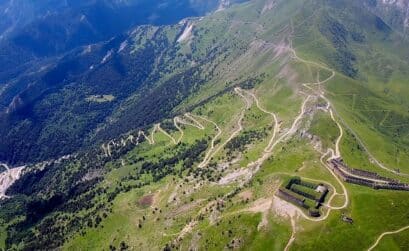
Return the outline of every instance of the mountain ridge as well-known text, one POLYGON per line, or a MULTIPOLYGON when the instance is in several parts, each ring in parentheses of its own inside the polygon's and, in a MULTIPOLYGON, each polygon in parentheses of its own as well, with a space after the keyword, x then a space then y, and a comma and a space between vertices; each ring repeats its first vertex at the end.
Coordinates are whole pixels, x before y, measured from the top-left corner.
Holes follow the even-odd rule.
POLYGON ((349 0, 309 0, 279 1, 255 0, 219 11, 207 16, 168 26, 140 26, 128 34, 108 42, 82 48, 68 58, 79 64, 81 79, 76 76, 59 90, 33 103, 33 112, 56 108, 58 116, 45 120, 46 132, 55 132, 43 138, 55 140, 53 151, 66 144, 74 126, 95 117, 97 122, 89 130, 89 145, 68 158, 27 166, 21 176, 7 191, 9 198, 0 202, 0 247, 22 249, 105 250, 132 249, 157 250, 188 249, 322 250, 405 249, 409 244, 406 237, 409 178, 407 164, 409 153, 408 67, 409 63, 407 41, 385 18, 375 14, 360 2, 349 0), (390 239, 381 240, 388 232, 396 234, 390 239), (55 137, 60 133, 65 133, 64 138, 55 137))

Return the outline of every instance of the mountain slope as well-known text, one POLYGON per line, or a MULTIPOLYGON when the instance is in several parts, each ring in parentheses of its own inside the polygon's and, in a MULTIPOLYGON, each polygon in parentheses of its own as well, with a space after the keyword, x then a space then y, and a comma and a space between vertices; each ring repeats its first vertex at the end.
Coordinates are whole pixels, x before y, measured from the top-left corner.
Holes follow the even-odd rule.
POLYGON ((78 47, 107 40, 127 31, 136 25, 149 24, 155 24, 159 25, 176 23, 184 18, 192 16, 199 16, 217 9, 222 3, 218 0, 204 1, 183 1, 163 0, 155 2, 143 0, 121 1, 110 0, 98 1, 91 0, 83 1, 60 1, 52 0, 35 3, 19 0, 5 0, 0 3, 0 12, 4 14, 4 18, 0 22, 0 63, 4 66, 0 71, 0 92, 9 92, 9 95, 16 95, 27 86, 15 86, 12 80, 20 75, 30 73, 53 63, 45 60, 58 56, 78 47))
MULTIPOLYGON (((126 36, 93 46, 87 50, 71 54, 72 61, 77 62, 67 75, 80 80, 58 88, 65 92, 76 91, 60 106, 79 113, 47 131, 58 130, 65 125, 79 125, 73 118, 82 118, 75 105, 93 104, 111 112, 106 120, 97 120, 98 130, 90 130, 89 148, 78 151, 69 157, 26 167, 21 178, 8 189, 9 198, 0 202, 1 239, 4 248, 29 249, 101 250, 132 249, 150 250, 191 249, 218 250, 224 249, 267 250, 365 250, 374 245, 385 250, 407 250, 408 191, 389 189, 394 186, 409 188, 409 169, 406 165, 409 154, 407 125, 408 119, 408 46, 404 36, 360 2, 349 0, 306 0, 284 1, 257 0, 231 7, 202 18, 171 26, 142 26, 126 36), (322 203, 315 196, 327 190, 322 203), (101 82, 101 90, 87 82, 101 82), (395 236, 383 238, 383 234, 396 231, 395 236), (132 84, 135 78, 141 78, 140 85, 132 84)), ((32 106, 54 108, 55 92, 32 106)))
POLYGON ((367 1, 364 1, 366 7, 384 19, 386 23, 387 23, 393 27, 399 32, 407 34, 409 26, 409 2, 404 0, 387 1, 383 0, 371 0, 367 1))
MULTIPOLYGON (((40 63, 36 61, 35 66, 7 83, 0 94, 2 110, 0 114, 2 121, 0 130, 3 137, 0 149, 0 159, 13 164, 39 161, 71 153, 77 148, 84 144, 84 138, 91 137, 99 124, 104 122, 114 109, 118 109, 122 102, 136 91, 142 92, 139 87, 153 84, 167 74, 171 75, 178 68, 186 70, 187 59, 184 57, 174 57, 176 40, 187 24, 181 24, 170 27, 157 29, 142 26, 127 34, 116 36, 109 41, 78 48, 61 56, 54 58, 48 58, 40 63), (113 102, 98 103, 86 101, 88 96, 111 94, 115 97, 113 102), (66 124, 69 119, 73 124, 66 124), (64 146, 60 144, 62 137, 64 146), (78 105, 72 106, 73 102, 78 105)), ((118 133, 122 133, 132 128, 143 125, 137 122, 136 126, 131 127, 122 123, 123 128, 118 133)), ((206 7, 202 7, 200 11, 211 9, 213 5, 209 3, 206 7)), ((201 7, 200 3, 192 3, 194 9, 201 7)), ((3 59, 16 58, 16 56, 4 56, 3 59)), ((158 118, 153 118, 147 123, 151 123, 158 118)), ((128 11, 134 15, 132 7, 128 11)), ((94 41, 103 37, 93 37, 94 41)), ((127 26, 134 23, 128 20, 127 26)), ((60 24, 62 28, 70 25, 60 24)), ((47 39, 55 43, 56 39, 47 39)), ((98 12, 94 7, 89 9, 98 12)), ((122 13, 121 9, 117 9, 118 13, 122 13)), ((206 54, 199 60, 203 61, 206 54)), ((119 135, 116 131, 112 136, 119 135)), ((58 17, 61 21, 67 19, 58 17)), ((173 8, 180 8, 178 4, 173 8)), ((44 43, 40 42, 42 49, 44 43)), ((55 31, 49 34, 55 35, 55 31)), ((175 16, 176 20, 181 17, 175 16)), ((79 6, 88 5, 84 3, 79 6)), ((190 12, 184 14, 195 14, 190 12)), ((23 55, 18 51, 19 56, 23 55)), ((81 31, 81 36, 85 33, 81 31)))

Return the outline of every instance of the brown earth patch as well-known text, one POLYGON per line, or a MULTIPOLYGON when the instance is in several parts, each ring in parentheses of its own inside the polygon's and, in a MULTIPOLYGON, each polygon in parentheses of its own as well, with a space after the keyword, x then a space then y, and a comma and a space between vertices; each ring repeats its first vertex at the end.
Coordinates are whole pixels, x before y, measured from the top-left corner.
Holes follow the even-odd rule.
POLYGON ((169 216, 174 217, 187 212, 193 209, 199 205, 200 203, 204 201, 204 199, 199 199, 191 203, 189 203, 179 207, 174 211, 169 214, 171 215, 169 216))
POLYGON ((154 194, 148 194, 150 195, 146 195, 139 199, 138 204, 143 207, 147 207, 152 205, 154 200, 154 194))
POLYGON ((251 191, 247 190, 245 191, 244 191, 238 194, 239 198, 243 199, 244 200, 251 200, 253 196, 253 193, 251 191))

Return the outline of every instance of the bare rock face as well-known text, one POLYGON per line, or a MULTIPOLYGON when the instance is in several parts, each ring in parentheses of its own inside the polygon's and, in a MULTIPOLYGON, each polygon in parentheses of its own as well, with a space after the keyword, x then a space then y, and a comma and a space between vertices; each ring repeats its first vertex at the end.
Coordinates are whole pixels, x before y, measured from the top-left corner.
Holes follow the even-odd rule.
POLYGON ((385 22, 397 31, 405 34, 409 34, 409 0, 365 0, 364 2, 365 6, 371 10, 375 14, 382 18, 385 22))
POLYGON ((7 169, 9 168, 5 166, 6 167, 6 171, 0 173, 0 200, 7 197, 6 194, 7 189, 21 176, 22 172, 25 167, 24 166, 11 169, 7 169))

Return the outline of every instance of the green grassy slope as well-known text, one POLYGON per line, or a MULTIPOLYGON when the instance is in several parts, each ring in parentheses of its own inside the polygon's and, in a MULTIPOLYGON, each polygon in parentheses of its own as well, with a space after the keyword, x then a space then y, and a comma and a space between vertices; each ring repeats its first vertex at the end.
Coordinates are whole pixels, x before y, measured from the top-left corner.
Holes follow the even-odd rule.
MULTIPOLYGON (((408 225, 409 192, 378 190, 342 182, 329 171, 325 161, 339 147, 341 156, 348 165, 406 182, 409 178, 393 172, 409 173, 408 165, 407 95, 407 42, 372 14, 359 7, 355 1, 344 0, 338 1, 308 0, 282 1, 256 0, 229 8, 193 22, 193 36, 178 45, 178 52, 195 62, 204 55, 214 55, 194 74, 202 74, 206 80, 172 109, 178 119, 169 118, 158 121, 169 135, 157 130, 157 125, 145 126, 144 131, 148 138, 121 145, 118 138, 111 145, 113 150, 109 154, 99 149, 85 157, 77 157, 60 165, 47 167, 44 172, 22 179, 38 181, 32 188, 23 189, 19 183, 11 190, 20 195, 3 203, 6 209, 15 205, 33 208, 36 217, 21 210, 11 215, 0 207, 0 219, 4 219, 6 228, 0 228, 2 244, 6 248, 60 247, 64 250, 192 250, 282 250, 287 247, 291 250, 367 250, 383 232, 396 230, 408 225), (318 219, 303 215, 296 207, 277 198, 274 193, 292 175, 328 186, 329 192, 318 219), (67 201, 60 202, 49 212, 43 212, 36 207, 52 204, 48 199, 54 195, 54 190, 59 191, 67 201), (51 183, 49 189, 44 189, 47 180, 64 176, 62 185, 51 183), (343 215, 353 218, 353 224, 342 221, 343 215), (391 170, 382 169, 372 158, 376 159, 391 170), (98 170, 97 178, 92 178, 90 170, 98 170), (85 189, 80 186, 96 181, 85 189), (328 108, 326 97, 332 103, 328 108)), ((381 250, 404 250, 408 248, 408 230, 398 234, 384 237, 377 247, 381 250)), ((138 130, 131 134, 137 138, 138 130)))

